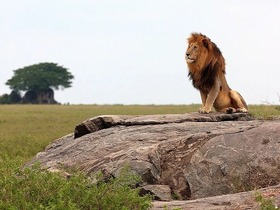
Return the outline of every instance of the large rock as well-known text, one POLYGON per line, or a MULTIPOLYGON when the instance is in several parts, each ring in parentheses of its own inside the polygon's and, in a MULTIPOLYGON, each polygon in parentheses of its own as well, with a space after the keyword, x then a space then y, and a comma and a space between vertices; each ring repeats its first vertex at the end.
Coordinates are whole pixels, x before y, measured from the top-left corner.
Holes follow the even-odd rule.
POLYGON ((268 121, 251 120, 250 116, 244 113, 226 114, 213 113, 206 115, 191 113, 192 114, 171 115, 125 116, 101 116, 89 119, 76 126, 74 133, 61 138, 46 147, 45 151, 38 153, 34 159, 26 165, 29 166, 40 160, 42 166, 52 171, 62 170, 73 167, 88 174, 101 171, 107 176, 117 176, 123 166, 130 166, 131 170, 140 175, 143 181, 142 185, 147 186, 145 190, 152 192, 160 199, 167 200, 171 196, 155 194, 161 191, 169 192, 169 188, 174 199, 193 199, 239 192, 274 185, 280 183, 280 120, 268 121), (150 185, 155 185, 151 189, 150 185))

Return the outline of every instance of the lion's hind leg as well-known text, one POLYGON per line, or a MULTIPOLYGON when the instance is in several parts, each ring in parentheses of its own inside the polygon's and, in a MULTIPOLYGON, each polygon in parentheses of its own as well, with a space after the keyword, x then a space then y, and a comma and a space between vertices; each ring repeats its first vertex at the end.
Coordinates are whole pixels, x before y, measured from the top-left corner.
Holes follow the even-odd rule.
POLYGON ((229 93, 232 100, 232 104, 233 104, 235 108, 231 108, 231 107, 227 109, 235 109, 235 112, 240 112, 247 113, 248 111, 247 105, 245 101, 241 95, 236 91, 232 90, 231 89, 229 93))

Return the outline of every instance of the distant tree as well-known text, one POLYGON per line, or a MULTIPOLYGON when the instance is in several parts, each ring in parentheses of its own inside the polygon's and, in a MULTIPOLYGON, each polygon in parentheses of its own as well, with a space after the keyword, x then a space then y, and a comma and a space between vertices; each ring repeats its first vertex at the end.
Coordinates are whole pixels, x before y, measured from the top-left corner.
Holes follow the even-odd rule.
POLYGON ((72 80, 74 77, 67 69, 54 63, 49 63, 45 62, 47 63, 42 63, 36 64, 15 70, 14 71, 14 76, 5 83, 16 93, 20 91, 26 91, 26 92, 22 99, 23 103, 57 103, 54 99, 54 93, 53 89, 57 90, 61 88, 62 89, 71 87, 72 80))
POLYGON ((11 104, 20 103, 21 101, 21 96, 19 92, 15 90, 12 90, 12 91, 9 96, 9 101, 11 104))
POLYGON ((10 94, 4 94, 0 96, 0 104, 10 104, 9 95, 10 94))
POLYGON ((20 103, 22 99, 19 92, 18 92, 14 90, 12 90, 12 91, 9 96, 9 94, 4 94, 1 96, 0 97, 0 104, 13 104, 20 103))

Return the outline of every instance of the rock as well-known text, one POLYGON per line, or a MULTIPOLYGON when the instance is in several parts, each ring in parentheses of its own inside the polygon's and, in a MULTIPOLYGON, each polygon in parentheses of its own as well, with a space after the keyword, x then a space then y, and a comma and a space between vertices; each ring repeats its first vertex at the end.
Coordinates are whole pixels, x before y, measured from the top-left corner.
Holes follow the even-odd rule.
MULTIPOLYGON (((280 183, 280 120, 268 121, 252 120, 248 114, 242 113, 227 114, 213 113, 204 115, 196 113, 192 114, 133 116, 100 116, 87 120, 76 127, 74 132, 53 142, 42 152, 38 153, 34 159, 25 166, 29 166, 39 161, 42 167, 52 170, 62 170, 73 167, 88 174, 101 171, 106 175, 118 176, 120 169, 125 166, 129 166, 131 170, 140 175, 143 181, 142 185, 169 186, 172 195, 179 199, 193 199, 240 192, 268 186, 280 183)), ((167 199, 168 196, 156 194, 156 190, 152 191, 147 188, 159 198, 167 199)))
POLYGON ((143 195, 148 194, 153 195, 155 200, 168 201, 172 200, 172 196, 171 190, 169 185, 144 185, 140 191, 140 195, 143 195))
POLYGON ((160 124, 177 123, 188 122, 186 121, 195 122, 216 122, 220 121, 241 120, 249 120, 252 118, 247 114, 243 113, 235 114, 217 114, 213 113, 208 115, 201 115, 193 113, 194 114, 176 115, 177 114, 169 115, 160 115, 138 116, 123 116, 125 115, 119 116, 100 116, 89 119, 76 126, 74 133, 76 138, 83 136, 83 135, 107 128, 118 125, 130 126, 131 125, 153 125, 160 124))
POLYGON ((260 204, 256 200, 256 192, 262 193, 261 194, 264 199, 271 199, 274 205, 278 207, 280 206, 280 185, 276 185, 278 186, 269 187, 261 189, 257 191, 253 191, 244 192, 233 194, 223 195, 205 198, 195 199, 197 200, 181 201, 168 201, 170 202, 154 201, 151 210, 161 210, 182 209, 206 210, 243 210, 247 209, 247 210, 269 209, 267 208, 260 208, 260 204))

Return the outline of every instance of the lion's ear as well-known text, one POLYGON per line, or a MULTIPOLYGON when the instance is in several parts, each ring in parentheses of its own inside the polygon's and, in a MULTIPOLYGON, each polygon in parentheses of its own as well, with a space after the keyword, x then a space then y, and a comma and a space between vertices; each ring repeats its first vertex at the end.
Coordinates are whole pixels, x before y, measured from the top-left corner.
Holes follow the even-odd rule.
POLYGON ((203 39, 202 42, 207 49, 209 45, 209 43, 208 39, 203 39))

